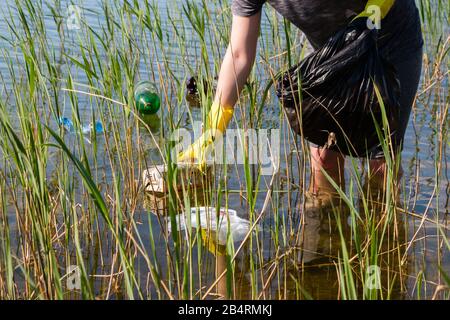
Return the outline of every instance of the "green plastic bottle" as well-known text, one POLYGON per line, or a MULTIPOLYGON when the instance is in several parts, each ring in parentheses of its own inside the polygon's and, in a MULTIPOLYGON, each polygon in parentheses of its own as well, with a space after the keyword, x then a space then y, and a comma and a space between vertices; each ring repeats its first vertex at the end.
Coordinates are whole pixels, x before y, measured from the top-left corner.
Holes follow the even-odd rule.
POLYGON ((134 96, 135 101, 138 111, 142 114, 154 114, 159 111, 160 105, 160 99, 157 93, 156 87, 151 83, 147 81, 140 81, 136 86, 134 96))

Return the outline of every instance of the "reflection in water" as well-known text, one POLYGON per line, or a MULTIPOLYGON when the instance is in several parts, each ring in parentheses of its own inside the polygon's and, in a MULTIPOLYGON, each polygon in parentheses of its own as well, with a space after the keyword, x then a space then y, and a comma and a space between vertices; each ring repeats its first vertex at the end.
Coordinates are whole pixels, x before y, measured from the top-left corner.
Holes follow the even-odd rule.
POLYGON ((202 230, 202 244, 214 257, 214 269, 215 273, 211 281, 216 282, 215 291, 218 299, 243 299, 251 297, 251 285, 248 277, 249 265, 250 261, 248 253, 249 252, 247 244, 244 247, 242 253, 237 256, 231 268, 231 257, 226 250, 226 246, 218 244, 215 240, 217 236, 213 233, 208 233, 202 230))
POLYGON ((142 121, 141 125, 144 127, 148 126, 152 133, 158 133, 160 129, 161 125, 161 120, 158 114, 141 114, 140 117, 142 121))
POLYGON ((350 209, 343 205, 335 209, 298 211, 300 220, 297 245, 286 249, 284 255, 286 259, 274 259, 273 254, 266 256, 264 266, 256 271, 257 279, 252 279, 251 264, 256 262, 257 248, 252 257, 247 245, 233 265, 233 275, 227 274, 227 264, 230 258, 226 256, 225 247, 217 246, 215 250, 211 243, 204 238, 203 246, 213 253, 215 267, 210 271, 209 284, 216 282, 215 289, 217 296, 211 294, 209 298, 222 298, 247 299, 268 297, 284 299, 342 299, 345 286, 352 281, 355 285, 355 293, 358 298, 367 297, 402 299, 406 297, 407 264, 400 264, 407 241, 407 222, 399 212, 389 215, 385 214, 385 209, 381 204, 383 199, 373 197, 383 193, 378 190, 370 195, 369 207, 365 208, 362 201, 355 201, 359 217, 354 224, 350 209), (350 275, 339 270, 344 270, 343 243, 348 253, 351 279, 346 278, 350 275), (375 278, 376 270, 380 270, 380 282, 373 282, 375 278), (359 243, 363 252, 360 257, 355 243, 359 243), (367 281, 373 281, 372 286, 376 290, 364 291, 371 284, 367 281), (226 275, 218 279, 225 271, 226 275), (254 290, 256 281, 258 289, 254 290))
POLYGON ((216 290, 219 298, 224 299, 251 299, 252 293, 250 271, 250 258, 248 253, 244 253, 235 261, 234 268, 234 275, 231 277, 230 288, 228 286, 227 277, 229 276, 227 268, 227 254, 216 255, 216 261, 215 276, 217 281, 216 290), (221 276, 225 271, 225 276, 221 276))
POLYGON ((344 269, 343 244, 348 252, 351 268, 351 275, 356 285, 356 291, 357 297, 368 297, 368 292, 363 292, 364 288, 372 286, 381 289, 370 293, 372 297, 376 293, 378 297, 403 298, 406 271, 400 262, 407 241, 406 234, 407 225, 402 217, 401 213, 394 213, 390 217, 386 214, 379 198, 371 198, 368 208, 360 207, 359 212, 361 219, 357 218, 356 225, 348 207, 342 207, 327 211, 315 210, 309 210, 302 215, 303 221, 301 228, 301 238, 295 267, 293 273, 297 273, 302 280, 300 284, 303 298, 324 299, 342 298, 342 293, 347 281, 352 281, 347 273, 340 273, 344 269), (369 272, 380 269, 380 281, 371 284, 367 282, 375 280, 369 272), (361 248, 371 248, 363 251, 361 256, 355 243, 360 243, 361 248), (374 220, 369 224, 369 217, 374 220))
MULTIPOLYGON (((303 211, 299 205, 292 213, 299 220, 298 227, 293 229, 297 239, 288 246, 271 252, 264 244, 262 251, 254 245, 252 251, 246 245, 232 265, 224 247, 213 245, 203 236, 201 258, 193 257, 193 261, 201 261, 200 283, 198 297, 203 295, 214 282, 213 289, 206 299, 222 299, 226 298, 239 299, 271 298, 278 299, 344 299, 343 291, 348 290, 349 283, 354 283, 357 298, 370 297, 398 299, 412 298, 416 279, 414 271, 415 266, 410 259, 403 260, 409 240, 408 231, 411 222, 402 210, 394 210, 392 205, 387 215, 385 207, 381 204, 387 202, 378 196, 385 194, 380 189, 364 184, 365 198, 369 200, 355 199, 354 203, 356 211, 353 215, 347 206, 342 206, 333 210, 311 210, 303 211), (380 267, 380 289, 363 292, 368 282, 370 266, 380 267), (348 252, 349 271, 344 273, 343 244, 348 252), (369 203, 368 208, 363 203, 369 203), (350 274, 353 279, 347 279, 350 274), (351 217, 358 215, 356 219, 351 217)), ((237 209, 239 205, 239 197, 230 196, 229 206, 237 209)), ((211 205, 211 199, 205 202, 198 199, 190 199, 191 204, 211 205)), ((260 242, 271 243, 272 239, 262 232, 260 242)), ((243 202, 239 215, 243 216, 247 211, 243 202)), ((300 203, 300 197, 292 200, 300 203)), ((207 194, 199 191, 198 195, 207 194)), ((240 244, 235 244, 236 250, 240 244)), ((396 204, 401 207, 401 203, 396 204)))
POLYGON ((217 294, 221 297, 227 298, 228 297, 227 290, 227 279, 228 278, 224 277, 219 278, 222 275, 222 273, 227 271, 227 269, 226 256, 221 254, 216 256, 216 269, 215 267, 216 277, 220 279, 219 280, 217 284, 217 294))

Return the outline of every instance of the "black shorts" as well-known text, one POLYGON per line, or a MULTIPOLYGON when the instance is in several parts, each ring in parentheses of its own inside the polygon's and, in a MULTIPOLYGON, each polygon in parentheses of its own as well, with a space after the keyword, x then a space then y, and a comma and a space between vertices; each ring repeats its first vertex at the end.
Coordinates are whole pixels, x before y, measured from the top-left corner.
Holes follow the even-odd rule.
MULTIPOLYGON (((399 82, 400 82, 400 101, 399 120, 395 138, 400 152, 403 150, 403 143, 405 134, 409 121, 411 111, 417 92, 421 76, 422 67, 423 49, 422 48, 415 49, 414 52, 408 52, 407 56, 403 60, 401 54, 396 57, 394 62, 397 69, 399 82)), ((384 158, 384 154, 381 146, 378 146, 369 151, 368 154, 369 158, 376 159, 384 158)))
MULTIPOLYGON (((401 152, 403 149, 403 143, 405 134, 409 121, 411 111, 417 92, 420 81, 422 68, 423 49, 421 48, 416 48, 412 51, 404 50, 405 54, 403 55, 396 51, 393 61, 397 69, 399 82, 400 82, 400 106, 398 124, 394 138, 396 142, 397 151, 401 152)), ((371 159, 380 159, 384 158, 384 153, 381 145, 380 145, 373 148, 367 152, 367 157, 371 159)), ((312 143, 311 143, 313 147, 320 147, 312 143)))

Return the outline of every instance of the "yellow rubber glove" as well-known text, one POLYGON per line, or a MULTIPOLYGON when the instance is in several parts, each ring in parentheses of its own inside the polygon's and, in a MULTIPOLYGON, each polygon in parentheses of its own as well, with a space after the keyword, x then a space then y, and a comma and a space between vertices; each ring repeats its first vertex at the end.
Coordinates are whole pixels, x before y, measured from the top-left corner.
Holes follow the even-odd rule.
POLYGON ((355 19, 362 17, 373 18, 375 17, 373 10, 371 10, 371 6, 376 6, 380 8, 381 19, 384 19, 394 4, 396 0, 369 0, 367 3, 364 11, 358 15, 355 19))
POLYGON ((196 160, 200 169, 204 168, 206 161, 206 151, 209 146, 212 145, 217 137, 223 134, 232 118, 234 109, 230 106, 222 106, 218 104, 213 104, 207 118, 207 123, 204 129, 204 132, 201 137, 188 147, 188 149, 178 155, 178 162, 193 162, 196 160))

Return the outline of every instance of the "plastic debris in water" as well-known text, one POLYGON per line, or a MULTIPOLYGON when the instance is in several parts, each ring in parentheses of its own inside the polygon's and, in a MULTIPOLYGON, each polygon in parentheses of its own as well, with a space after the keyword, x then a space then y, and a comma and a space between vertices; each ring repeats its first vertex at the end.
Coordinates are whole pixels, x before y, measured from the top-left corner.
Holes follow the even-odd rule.
MULTIPOLYGON (((104 131, 102 123, 100 121, 96 121, 95 124, 84 125, 80 128, 83 134, 88 134, 92 132, 101 133, 105 132, 104 131)), ((59 120, 59 124, 63 126, 65 130, 69 132, 70 133, 75 133, 75 126, 72 120, 66 117, 61 117, 59 120)))
MULTIPOLYGON (((189 225, 188 214, 190 217, 190 224, 192 228, 200 229, 212 232, 216 235, 217 243, 220 245, 225 246, 227 242, 227 236, 229 232, 233 242, 242 242, 250 231, 251 226, 250 221, 243 219, 238 216, 236 211, 231 209, 221 208, 218 215, 215 208, 209 207, 199 207, 197 208, 191 208, 190 213, 183 214, 176 217, 178 231, 183 231, 189 229, 189 225)), ((169 232, 171 232, 171 225, 170 220, 168 220, 169 232)))
POLYGON ((187 94, 190 95, 199 95, 200 93, 200 89, 205 95, 210 87, 215 88, 217 85, 218 76, 214 77, 213 83, 209 83, 206 79, 202 79, 199 81, 197 81, 196 77, 192 76, 186 82, 186 86, 187 94))
MULTIPOLYGON (((215 83, 209 83, 206 79, 202 79, 199 81, 197 81, 196 77, 192 76, 186 82, 186 100, 189 106, 196 108, 201 107, 200 102, 200 93, 207 95, 208 91, 210 87, 215 88, 217 84, 215 83)), ((218 77, 215 77, 214 80, 218 80, 218 77)))
MULTIPOLYGON (((196 188, 203 187, 205 182, 211 175, 212 169, 211 162, 207 162, 204 172, 200 171, 197 167, 187 163, 181 163, 177 165, 177 175, 178 187, 181 191, 184 185, 184 187, 196 188)), ((155 165, 157 166, 152 166, 143 171, 142 177, 146 192, 167 194, 169 189, 167 183, 168 166, 164 165, 155 165)))
POLYGON ((197 87, 197 85, 195 77, 191 77, 186 81, 186 85, 187 93, 191 95, 195 95, 198 94, 197 87))
POLYGON ((96 133, 103 133, 104 131, 102 123, 100 121, 96 121, 94 127, 93 125, 93 129, 94 129, 96 133))
POLYGON ((136 86, 134 97, 137 109, 142 114, 155 114, 159 110, 160 106, 160 99, 157 93, 156 87, 151 83, 147 81, 140 81, 136 86))
MULTIPOLYGON (((195 77, 190 77, 186 82, 186 84, 187 94, 192 95, 198 95, 199 93, 197 83, 197 81, 195 77)), ((204 82, 204 90, 206 93, 207 89, 207 84, 208 83, 204 82)))
POLYGON ((59 124, 63 126, 65 130, 71 133, 75 132, 75 128, 73 123, 70 119, 65 117, 61 117, 59 120, 59 124))

